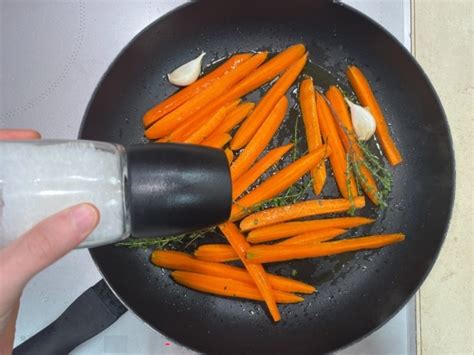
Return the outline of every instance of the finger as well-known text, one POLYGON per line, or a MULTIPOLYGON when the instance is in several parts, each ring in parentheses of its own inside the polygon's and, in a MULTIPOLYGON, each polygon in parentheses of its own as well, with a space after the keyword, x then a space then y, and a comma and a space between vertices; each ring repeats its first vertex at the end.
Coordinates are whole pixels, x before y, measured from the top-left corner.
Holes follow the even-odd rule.
POLYGON ((0 129, 0 140, 25 140, 40 139, 41 137, 40 133, 34 130, 26 129, 0 129))
POLYGON ((7 278, 11 285, 17 285, 17 287, 21 287, 34 275, 63 256, 68 252, 73 249, 88 236, 98 223, 99 219, 99 212, 92 204, 80 204, 62 211, 46 219, 35 226, 21 237, 13 242, 1 251, 2 257, 0 263, 2 267, 1 274, 7 278))

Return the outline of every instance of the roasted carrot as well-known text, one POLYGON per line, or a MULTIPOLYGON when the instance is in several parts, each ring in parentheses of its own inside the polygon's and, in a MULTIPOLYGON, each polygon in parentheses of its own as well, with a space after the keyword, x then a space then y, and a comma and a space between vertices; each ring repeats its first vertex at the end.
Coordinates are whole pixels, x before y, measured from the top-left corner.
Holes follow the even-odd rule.
MULTIPOLYGON (((303 80, 300 85, 299 94, 300 107, 305 128, 306 138, 308 150, 311 151, 319 147, 323 144, 318 120, 315 91, 313 83, 313 79, 310 77, 303 80)), ((319 195, 324 187, 327 176, 325 163, 323 162, 318 166, 310 170, 313 181, 313 189, 316 195, 319 195)))
POLYGON ((283 155, 285 155, 293 146, 293 144, 290 144, 273 149, 270 151, 262 158, 258 161, 246 172, 239 177, 233 184, 233 197, 234 201, 237 198, 268 169, 279 161, 283 155))
POLYGON ((255 105, 253 102, 244 102, 239 105, 228 113, 226 117, 219 127, 212 134, 221 133, 228 133, 236 126, 244 120, 253 109, 255 105))
POLYGON ((402 234, 387 234, 385 235, 375 235, 321 243, 309 245, 286 245, 256 246, 252 247, 247 250, 247 260, 252 263, 264 263, 309 258, 325 256, 360 250, 381 248, 385 246, 403 241, 406 237, 402 234))
POLYGON ((252 55, 248 53, 238 54, 234 55, 214 70, 203 76, 195 82, 188 86, 178 91, 146 112, 143 118, 143 121, 145 128, 153 123, 168 113, 172 111, 191 98, 211 85, 217 79, 225 75, 245 60, 249 59, 252 55))
POLYGON ((247 94, 271 80, 297 60, 303 56, 305 52, 305 47, 301 44, 297 44, 287 48, 256 69, 249 75, 231 88, 228 92, 213 101, 203 109, 201 111, 197 112, 194 118, 198 119, 204 117, 208 117, 210 114, 223 105, 247 94))
POLYGON ((254 110, 238 129, 233 138, 230 144, 231 149, 237 150, 245 146, 255 134, 281 97, 285 94, 301 72, 307 61, 308 54, 305 54, 287 69, 284 73, 268 91, 263 97, 257 105, 254 110))
MULTIPOLYGON (((219 277, 184 271, 175 271, 170 274, 177 283, 196 290, 222 296, 242 298, 261 301, 264 300, 257 287, 254 285, 224 277, 219 277)), ((282 303, 295 303, 302 302, 303 298, 288 292, 278 291, 273 291, 275 300, 275 302, 282 303)))
POLYGON ((266 304, 272 317, 275 322, 279 321, 281 317, 275 301, 275 293, 268 280, 268 277, 262 265, 254 264, 250 264, 247 262, 246 255, 247 250, 250 246, 238 229, 233 223, 229 222, 219 225, 219 228, 222 232, 237 254, 247 270, 258 289, 266 304))
POLYGON ((190 136, 183 142, 185 143, 198 144, 202 142, 208 135, 212 133, 215 129, 223 120, 227 112, 227 108, 223 107, 216 112, 212 117, 210 117, 208 121, 200 127, 190 136))
POLYGON ((234 154, 232 150, 228 148, 226 148, 224 152, 227 158, 229 165, 231 164, 234 158, 234 154))
POLYGON ((219 133, 217 134, 213 133, 213 134, 201 142, 200 144, 206 146, 217 148, 221 148, 231 140, 231 138, 230 134, 226 133, 219 133))
POLYGON ((250 232, 247 237, 247 241, 251 243, 260 243, 279 239, 293 236, 309 232, 312 232, 329 228, 349 228, 356 227, 374 222, 373 219, 362 217, 340 217, 336 218, 330 218, 299 222, 290 222, 257 229, 250 232))
POLYGON ((205 244, 201 245, 195 249, 194 254, 195 257, 200 260, 212 262, 222 262, 235 261, 240 259, 233 249, 229 244, 205 244))
MULTIPOLYGON (((235 84, 257 68, 260 64, 264 62, 268 54, 267 52, 260 52, 243 62, 224 76, 215 80, 211 85, 190 99, 173 111, 166 115, 145 130, 145 136, 149 139, 157 139, 169 134, 184 121, 188 119, 194 114, 213 101, 214 102, 235 84)), ((216 108, 236 99, 241 96, 237 96, 225 102, 218 104, 216 108)))
POLYGON ((232 180, 235 181, 245 172, 246 172, 264 150, 281 124, 285 117, 288 101, 286 97, 282 96, 276 105, 270 113, 260 128, 258 133, 246 147, 244 150, 234 162, 231 166, 231 172, 232 180))
POLYGON ((353 65, 348 67, 348 68, 346 73, 349 81, 355 92, 361 104, 369 108, 375 119, 376 123, 376 135, 381 144, 384 153, 391 165, 395 166, 404 161, 392 138, 387 124, 381 109, 373 92, 368 81, 360 69, 353 65))
POLYGON ((329 158, 330 162, 338 188, 344 198, 351 199, 357 196, 357 189, 355 181, 350 171, 347 159, 343 145, 339 137, 335 121, 331 111, 327 103, 321 94, 317 93, 316 97, 318 116, 322 134, 325 141, 331 148, 333 152, 329 158))
POLYGON ((356 176, 363 190, 372 202, 377 205, 380 203, 378 196, 378 190, 375 179, 370 171, 365 164, 364 155, 358 143, 352 124, 349 111, 341 91, 336 86, 331 86, 327 92, 326 96, 330 102, 331 106, 336 114, 339 121, 337 126, 340 138, 345 148, 346 153, 352 158, 357 166, 360 176, 356 176))
POLYGON ((234 221, 239 219, 250 213, 248 209, 277 195, 287 189, 313 167, 317 165, 327 154, 330 154, 330 149, 323 146, 305 155, 281 170, 266 180, 251 192, 240 199, 233 204, 231 212, 231 220, 234 221))
POLYGON ((326 241, 333 239, 338 236, 344 234, 348 230, 337 228, 327 228, 329 229, 324 229, 312 232, 297 235, 293 237, 284 240, 275 244, 276 245, 304 245, 318 243, 326 241))
MULTIPOLYGON (((165 250, 156 250, 152 253, 151 260, 154 265, 169 269, 185 271, 208 275, 233 279, 254 285, 254 283, 248 272, 244 269, 237 267, 220 263, 201 261, 186 253, 175 251, 165 250)), ((268 279, 274 290, 278 290, 288 292, 293 292, 310 294, 316 290, 313 286, 291 279, 272 274, 268 274, 268 279)))

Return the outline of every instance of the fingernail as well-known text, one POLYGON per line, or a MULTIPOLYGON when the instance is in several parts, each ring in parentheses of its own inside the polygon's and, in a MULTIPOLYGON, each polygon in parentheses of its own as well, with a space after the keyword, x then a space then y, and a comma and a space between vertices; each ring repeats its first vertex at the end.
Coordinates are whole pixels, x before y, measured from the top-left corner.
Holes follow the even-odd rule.
POLYGON ((95 226, 97 222, 98 216, 97 210, 92 206, 88 204, 84 204, 73 208, 71 212, 71 216, 73 220, 73 222, 76 226, 77 230, 82 233, 89 233, 95 226))

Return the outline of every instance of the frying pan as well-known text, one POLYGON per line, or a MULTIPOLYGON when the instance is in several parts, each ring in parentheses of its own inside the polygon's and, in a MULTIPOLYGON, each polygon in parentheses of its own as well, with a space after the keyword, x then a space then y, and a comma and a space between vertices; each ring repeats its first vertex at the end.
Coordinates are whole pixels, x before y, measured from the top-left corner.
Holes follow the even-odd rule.
MULTIPOLYGON (((107 246, 89 250, 113 294, 103 284, 99 296, 118 313, 115 318, 96 322, 101 329, 125 311, 121 303, 158 331, 193 350, 208 353, 264 354, 268 352, 286 354, 311 354, 329 352, 348 345, 375 330, 388 320, 406 303, 421 284, 435 262, 446 233, 454 197, 454 157, 448 125, 436 93, 422 70, 407 50, 381 27, 357 11, 336 1, 247 1, 206 1, 187 4, 154 22, 134 38, 112 64, 97 87, 84 117, 80 138, 113 142, 126 145, 144 142, 141 116, 149 108, 176 90, 164 79, 165 74, 205 50, 209 60, 226 57, 233 53, 260 50, 279 51, 299 41, 306 45, 316 72, 314 80, 324 90, 331 81, 349 90, 343 73, 348 64, 355 63, 366 73, 385 112, 405 162, 393 170, 394 185, 388 208, 378 212, 369 206, 361 214, 379 217, 374 225, 361 229, 361 234, 403 231, 407 237, 406 242, 379 250, 346 254, 338 256, 270 265, 269 271, 287 275, 296 269, 298 279, 317 286, 319 291, 298 305, 281 306, 282 322, 272 323, 263 305, 252 302, 211 296, 183 288, 172 281, 168 272, 149 264, 150 251, 107 246)), ((288 143, 297 108, 293 107, 274 144, 288 143)), ((324 196, 338 196, 334 184, 329 184, 324 196)), ((89 305, 88 321, 102 316, 89 305)), ((94 334, 83 335, 82 324, 75 334, 81 333, 83 341, 94 334)), ((74 305, 69 308, 76 314, 85 307, 74 305)), ((289 94, 290 102, 295 103, 294 94, 289 94)), ((67 338, 64 333, 56 343, 67 338)))

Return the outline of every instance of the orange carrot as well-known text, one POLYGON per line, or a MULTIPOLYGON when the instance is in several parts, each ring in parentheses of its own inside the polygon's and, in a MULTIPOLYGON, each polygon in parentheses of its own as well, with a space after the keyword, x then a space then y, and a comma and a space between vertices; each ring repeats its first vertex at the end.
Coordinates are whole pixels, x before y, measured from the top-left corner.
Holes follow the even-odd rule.
POLYGON ((366 78, 360 69, 353 65, 348 67, 346 74, 347 74, 348 79, 356 94, 360 103, 364 106, 368 107, 373 115, 376 122, 376 133, 377 137, 380 142, 385 155, 392 166, 397 165, 403 161, 403 159, 392 138, 387 124, 381 109, 366 78))
MULTIPOLYGON (((226 75, 218 79, 211 85, 201 92, 187 101, 175 110, 166 115, 145 130, 145 136, 149 139, 155 139, 160 138, 169 134, 184 121, 188 119, 194 114, 213 101, 216 102, 216 98, 221 96, 240 80, 245 77, 257 68, 260 64, 264 62, 268 54, 267 52, 261 52, 246 60, 226 75)), ((218 105, 216 108, 236 99, 241 96, 236 96, 228 101, 218 105)))
POLYGON ((198 119, 204 117, 208 117, 210 114, 223 105, 245 95, 261 86, 274 78, 298 59, 304 55, 305 51, 305 47, 301 44, 297 44, 289 47, 269 60, 256 69, 249 75, 234 86, 226 93, 218 98, 196 114, 194 118, 198 119))
POLYGON ((217 148, 221 148, 231 140, 231 138, 230 134, 226 133, 220 133, 216 134, 214 133, 200 143, 202 145, 217 148))
POLYGON ((286 245, 256 246, 252 247, 247 250, 247 260, 252 263, 262 263, 282 261, 318 257, 338 254, 353 251, 381 248, 385 246, 403 241, 406 237, 402 234, 388 234, 384 235, 375 235, 321 243, 309 245, 286 245))
MULTIPOLYGON (((326 154, 326 145, 307 154, 281 170, 258 186, 257 188, 234 203, 231 212, 231 220, 234 221, 239 219, 250 213, 248 209, 277 195, 287 189, 313 167, 318 164, 323 159, 326 154)), ((330 154, 330 150, 328 149, 328 154, 330 154)))
MULTIPOLYGON (((319 147, 323 144, 318 120, 315 91, 312 77, 305 79, 301 82, 299 92, 299 98, 301 111, 305 128, 308 150, 311 151, 319 147)), ((313 181, 313 189, 316 195, 319 195, 324 187, 327 175, 326 170, 326 165, 323 163, 316 167, 310 170, 313 181)))
POLYGON ((352 124, 350 114, 342 93, 337 87, 331 86, 327 92, 326 96, 330 102, 331 106, 336 114, 339 121, 337 126, 340 138, 345 148, 346 154, 349 154, 357 165, 360 176, 356 176, 362 188, 372 202, 377 205, 380 203, 377 192, 378 190, 375 179, 370 171, 364 163, 365 160, 364 155, 358 143, 352 124))
POLYGON ((352 202, 345 199, 335 199, 313 200, 305 201, 286 206, 270 208, 250 215, 240 222, 240 228, 242 231, 246 231, 257 228, 296 219, 301 218, 318 215, 331 213, 344 212, 352 208, 361 208, 365 207, 365 198, 361 196, 355 198, 352 202))
MULTIPOLYGON (((254 283, 248 272, 244 269, 237 267, 220 263, 201 261, 186 253, 176 251, 162 250, 156 250, 152 252, 151 261, 155 265, 169 269, 185 271, 208 275, 233 279, 254 285, 254 283)), ((268 274, 268 279, 270 283, 275 290, 311 294, 316 290, 313 286, 287 278, 272 274, 268 274)))
POLYGON ((222 123, 215 131, 213 134, 222 133, 228 133, 236 126, 245 119, 248 115, 253 109, 255 105, 253 102, 244 102, 238 106, 230 112, 228 114, 222 123))
POLYGON ((343 234, 348 231, 344 229, 334 228, 325 229, 316 231, 302 234, 286 239, 275 244, 276 245, 304 245, 318 243, 331 240, 338 236, 343 234))
POLYGON ((330 218, 299 222, 290 222, 257 229, 250 232, 247 237, 247 241, 254 244, 270 241, 293 236, 309 232, 318 231, 329 228, 349 228, 356 227, 374 222, 373 219, 362 217, 340 217, 338 218, 330 218))
POLYGON ((231 172, 232 180, 235 181, 250 167, 264 150, 281 124, 285 116, 288 103, 287 97, 282 96, 265 121, 260 128, 258 133, 247 146, 245 149, 233 163, 231 166, 231 172))
POLYGON ((147 127, 168 113, 172 111, 188 100, 208 87, 219 78, 225 75, 244 61, 248 59, 252 56, 249 52, 242 54, 238 54, 234 55, 214 70, 203 76, 195 82, 188 86, 178 91, 146 112, 143 118, 144 127, 147 127))
POLYGON ((234 158, 234 154, 232 150, 228 148, 226 148, 224 152, 227 158, 229 165, 231 164, 234 158))
POLYGON ((246 172, 239 177, 233 184, 233 198, 234 200, 238 197, 254 182, 267 170, 281 159, 281 157, 287 153, 289 149, 293 148, 293 144, 290 144, 273 149, 270 151, 262 158, 258 161, 246 172))
POLYGON ((284 73, 262 98, 248 118, 240 127, 235 134, 230 145, 231 149, 237 150, 246 145, 255 134, 281 97, 285 94, 301 72, 307 61, 308 54, 305 54, 287 69, 284 73))
POLYGON ((231 246, 227 244, 205 244, 195 248, 194 255, 197 259, 210 262, 223 262, 234 261, 239 260, 239 258, 231 246))
MULTIPOLYGON (((175 271, 171 273, 172 278, 179 284, 202 292, 214 294, 222 296, 243 298, 247 299, 263 301, 264 299, 256 286, 240 281, 234 280, 229 278, 212 276, 208 275, 183 271, 175 271)), ((273 291, 274 295, 275 301, 279 303, 295 303, 302 302, 303 298, 288 292, 278 291, 273 291)))
POLYGON ((205 124, 200 127, 190 136, 183 143, 197 144, 201 143, 208 135, 212 133, 215 129, 223 120, 227 112, 227 108, 223 107, 216 112, 205 124))
POLYGON ((357 189, 354 178, 350 172, 348 163, 343 146, 338 134, 337 127, 329 107, 322 95, 317 92, 316 98, 318 114, 318 118, 320 125, 322 134, 325 141, 331 148, 333 153, 329 158, 336 182, 339 190, 344 198, 349 199, 357 196, 357 189))
POLYGON ((233 223, 228 222, 218 226, 238 256, 252 278, 267 306, 272 317, 275 322, 279 321, 281 317, 275 301, 275 294, 268 280, 268 277, 263 267, 257 264, 250 264, 247 262, 246 255, 247 250, 250 246, 238 229, 233 223))

